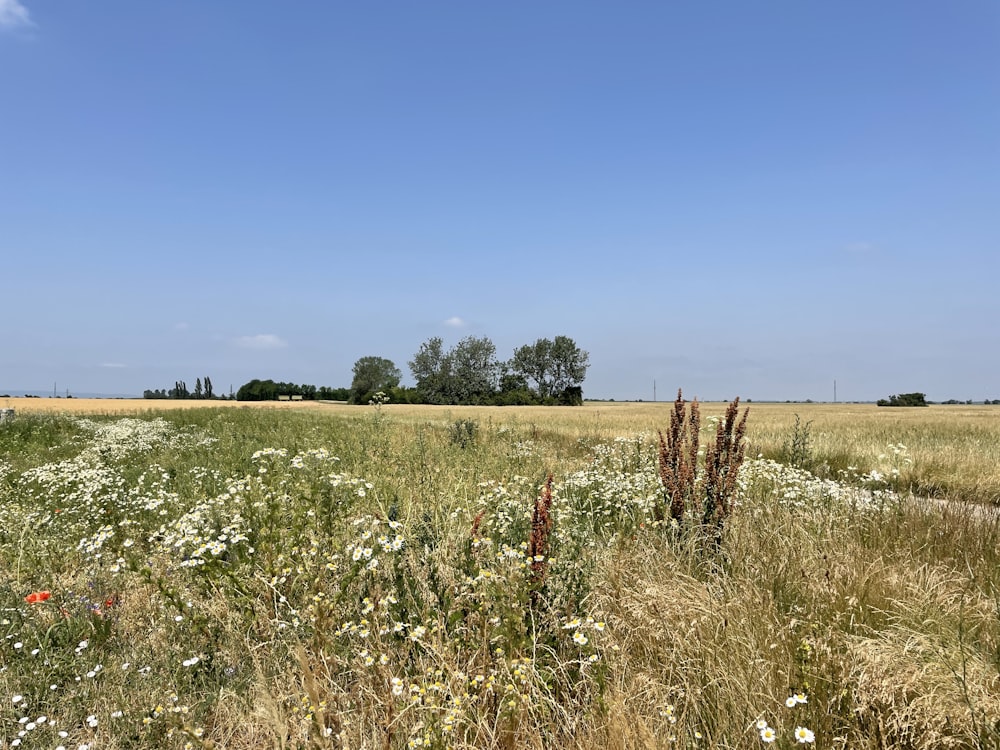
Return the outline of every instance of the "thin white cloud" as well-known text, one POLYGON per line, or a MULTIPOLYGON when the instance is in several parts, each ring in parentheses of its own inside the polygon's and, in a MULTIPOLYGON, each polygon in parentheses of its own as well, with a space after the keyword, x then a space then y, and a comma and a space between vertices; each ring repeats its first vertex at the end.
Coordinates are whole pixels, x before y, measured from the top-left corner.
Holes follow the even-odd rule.
POLYGON ((186 330, 191 326, 186 322, 178 322, 174 324, 173 329, 176 331, 181 331, 186 330))
POLYGON ((106 368, 124 368, 127 366, 122 363, 110 362, 108 363, 102 363, 99 367, 106 368))
POLYGON ((444 321, 444 325, 455 328, 460 328, 466 326, 466 321, 465 321, 459 317, 455 316, 444 321))
POLYGON ((234 342, 238 347, 257 350, 272 350, 286 347, 287 343, 277 335, 271 334, 259 334, 255 335, 237 337, 234 342))
POLYGON ((0 0, 0 28, 13 28, 33 25, 28 10, 17 0, 0 0))
POLYGON ((858 241, 849 243, 843 246, 843 251, 849 254, 856 255, 867 255, 876 252, 878 248, 876 245, 870 242, 862 241, 858 241))

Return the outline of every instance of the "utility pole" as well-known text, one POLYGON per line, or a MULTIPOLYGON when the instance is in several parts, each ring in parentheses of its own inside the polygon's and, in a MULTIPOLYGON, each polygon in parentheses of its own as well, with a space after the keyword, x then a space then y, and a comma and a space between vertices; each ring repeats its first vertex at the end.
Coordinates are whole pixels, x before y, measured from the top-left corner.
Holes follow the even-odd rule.
POLYGON ((656 389, 656 381, 654 378, 653 385, 653 400, 654 404, 657 400, 656 389))
POLYGON ((833 400, 836 405, 837 402, 837 382, 835 378, 834 381, 834 396, 833 400))

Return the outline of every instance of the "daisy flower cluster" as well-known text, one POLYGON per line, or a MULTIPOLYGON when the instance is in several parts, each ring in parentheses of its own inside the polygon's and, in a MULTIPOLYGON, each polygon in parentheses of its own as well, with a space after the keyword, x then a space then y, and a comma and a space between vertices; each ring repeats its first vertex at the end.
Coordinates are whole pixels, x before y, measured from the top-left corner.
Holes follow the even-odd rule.
POLYGON ((738 480, 739 501, 744 504, 752 503, 753 498, 763 498, 768 503, 806 510, 836 506, 851 507, 854 511, 877 510, 883 508, 888 503, 898 501, 898 497, 888 489, 875 492, 846 476, 840 481, 819 478, 805 470, 789 466, 769 459, 758 458, 744 461, 738 480))
MULTIPOLYGON (((766 719, 760 717, 754 725, 761 741, 766 744, 774 743, 779 739, 780 731, 770 725, 766 719)), ((792 738, 799 744, 812 744, 816 741, 814 732, 806 727, 799 725, 792 732, 792 738)), ((792 694, 785 699, 784 704, 786 708, 793 709, 808 702, 807 694, 801 692, 792 694)))
POLYGON ((345 546, 346 558, 370 571, 378 568, 381 556, 400 552, 405 544, 405 539, 401 534, 402 526, 400 522, 391 520, 384 522, 379 518, 370 515, 353 520, 352 524, 359 532, 359 536, 345 546))
POLYGON ((647 450, 643 455, 647 458, 630 470, 623 471, 617 464, 633 458, 634 442, 623 440, 612 446, 600 445, 595 448, 595 458, 589 467, 572 473, 554 485, 554 494, 560 501, 554 505, 557 518, 564 526, 577 530, 586 537, 608 538, 619 533, 633 534, 641 525, 652 520, 654 507, 662 491, 655 467, 655 454, 647 450))

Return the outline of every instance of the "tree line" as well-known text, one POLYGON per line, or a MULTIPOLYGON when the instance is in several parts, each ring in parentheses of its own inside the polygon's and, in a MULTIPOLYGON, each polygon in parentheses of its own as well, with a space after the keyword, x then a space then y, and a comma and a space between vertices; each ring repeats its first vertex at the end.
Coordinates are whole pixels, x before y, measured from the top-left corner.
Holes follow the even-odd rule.
POLYGON ((281 396, 299 396, 304 400, 326 400, 343 401, 348 400, 351 391, 346 388, 333 388, 325 386, 318 387, 314 385, 300 384, 254 379, 240 387, 236 393, 236 400, 241 401, 257 401, 276 400, 281 396))
POLYGON ((204 379, 197 377, 194 390, 190 391, 185 381, 181 380, 175 381, 174 387, 168 390, 164 389, 153 390, 149 389, 144 391, 143 397, 147 399, 212 399, 216 398, 211 378, 205 375, 204 379))
POLYGON ((434 337, 421 344, 408 366, 416 384, 413 388, 400 387, 402 373, 392 360, 376 356, 365 356, 355 362, 350 393, 351 403, 367 403, 380 391, 393 402, 460 405, 525 405, 548 404, 578 405, 583 403, 582 385, 589 365, 589 355, 567 336, 556 336, 554 340, 540 339, 516 349, 509 360, 503 361, 497 357, 495 344, 487 337, 469 336, 446 350, 441 337, 434 337))
MULTIPOLYGON (((393 403, 471 405, 578 405, 583 403, 582 385, 589 365, 589 354, 568 337, 543 338, 515 349, 510 360, 499 360, 494 342, 487 337, 468 336, 447 350, 441 337, 434 337, 422 343, 408 365, 415 382, 413 387, 401 387, 402 373, 392 360, 377 356, 364 356, 354 363, 350 388, 338 388, 254 379, 240 386, 234 395, 237 401, 265 401, 294 396, 306 400, 327 400, 366 404, 382 392, 393 403)), ((173 388, 143 391, 146 399, 201 399, 228 398, 216 396, 210 378, 197 378, 194 390, 190 391, 184 381, 176 381, 173 388)))
MULTIPOLYGON (((880 399, 876 402, 877 406, 928 406, 936 402, 927 401, 925 394, 917 392, 897 395, 892 395, 887 399, 880 399)), ((970 399, 965 400, 951 399, 939 402, 944 405, 973 405, 974 401, 970 399)), ((985 399, 982 403, 985 405, 1000 405, 1000 399, 985 399)))

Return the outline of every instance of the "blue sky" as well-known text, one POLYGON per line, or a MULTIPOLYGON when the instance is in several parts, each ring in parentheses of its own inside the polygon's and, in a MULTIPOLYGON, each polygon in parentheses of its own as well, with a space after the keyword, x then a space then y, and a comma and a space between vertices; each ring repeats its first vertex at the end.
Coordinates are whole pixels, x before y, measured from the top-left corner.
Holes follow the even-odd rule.
POLYGON ((829 399, 866 400, 919 390, 933 400, 1000 398, 1000 5, 993 0, 609 2, 272 2, 0 0, 0 392, 28 389, 135 394, 208 375, 219 392, 254 378, 349 386, 353 361, 368 354, 389 357, 403 369, 425 339, 490 336, 502 358, 538 338, 568 335, 591 354, 585 396, 621 399, 667 397, 678 387, 703 399, 829 399))

